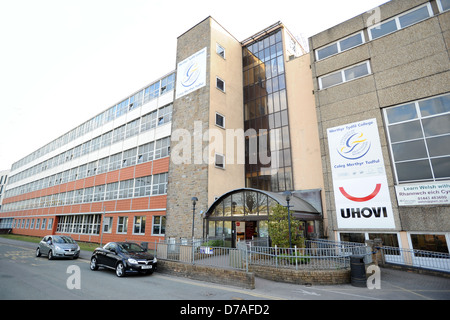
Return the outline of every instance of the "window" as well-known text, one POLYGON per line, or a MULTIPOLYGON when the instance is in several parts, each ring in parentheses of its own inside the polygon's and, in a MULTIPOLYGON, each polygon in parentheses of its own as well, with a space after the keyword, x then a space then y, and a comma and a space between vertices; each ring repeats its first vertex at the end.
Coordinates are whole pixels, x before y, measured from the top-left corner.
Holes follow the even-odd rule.
POLYGON ((161 139, 157 140, 155 144, 154 159, 158 159, 166 157, 170 154, 170 137, 168 137, 161 139))
POLYGON ((122 165, 123 168, 126 167, 135 165, 136 163, 137 148, 132 148, 134 149, 130 149, 123 152, 123 156, 122 165))
POLYGON ((365 41, 363 32, 350 36, 330 45, 316 50, 316 59, 321 60, 333 55, 337 54, 363 44, 365 41))
POLYGON ((216 125, 222 128, 225 128, 225 117, 222 115, 218 113, 216 113, 215 122, 216 125))
POLYGON ((129 180, 122 181, 120 182, 119 195, 119 199, 130 198, 133 196, 134 180, 135 179, 131 179, 129 180))
POLYGON ((125 137, 126 125, 123 125, 119 127, 115 129, 114 128, 113 137, 113 143, 115 143, 119 141, 122 141, 124 138, 125 137))
POLYGON ((158 97, 160 92, 160 81, 157 82, 151 85, 144 90, 144 104, 158 97))
POLYGON ((128 217, 118 217, 117 229, 117 233, 119 234, 123 234, 127 233, 128 223, 128 217))
POLYGON ((156 127, 157 119, 157 110, 143 116, 142 118, 141 125, 141 132, 143 132, 151 129, 156 127))
POLYGON ((417 181, 436 181, 450 178, 450 94, 439 96, 402 105, 385 109, 384 114, 387 126, 387 130, 397 183, 403 183, 417 181))
POLYGON ((93 161, 93 162, 88 163, 87 167, 87 171, 86 175, 87 177, 96 175, 97 167, 97 161, 93 161))
POLYGON ((160 94, 162 95, 174 89, 175 74, 172 74, 166 77, 161 80, 161 90, 160 94))
POLYGON ((364 63, 356 65, 350 67, 331 74, 326 75, 319 78, 319 83, 320 89, 324 89, 343 83, 362 77, 371 73, 369 61, 362 62, 364 63))
POLYGON ((221 79, 218 77, 216 77, 216 88, 217 88, 223 92, 225 92, 225 82, 221 79))
POLYGON ((134 96, 130 97, 129 111, 130 111, 139 107, 142 105, 143 95, 144 91, 137 92, 134 96))
POLYGON ((103 222, 103 232, 106 233, 111 233, 112 229, 113 217, 104 217, 103 222))
POLYGON ((114 131, 109 131, 101 136, 101 148, 107 147, 111 145, 112 138, 113 132, 114 131))
POLYGON ((167 192, 168 173, 162 173, 162 174, 158 174, 153 176, 152 193, 152 195, 160 195, 168 193, 167 192))
POLYGON ((105 185, 97 185, 99 186, 95 186, 94 191, 94 201, 103 201, 105 198, 105 185))
POLYGON ((370 28, 368 31, 370 39, 373 40, 402 29, 424 20, 434 15, 433 14, 430 3, 426 4, 418 7, 384 22, 370 28))
POLYGON ((133 230, 133 234, 145 234, 145 227, 146 217, 144 216, 135 216, 134 219, 133 230))
POLYGON ((153 218, 153 222, 152 235, 161 236, 165 235, 165 231, 166 217, 164 216, 154 216, 153 218))
POLYGON ((118 192, 119 182, 114 182, 116 183, 111 183, 106 185, 106 189, 105 200, 113 200, 117 199, 118 192))
POLYGON ((436 234, 411 234, 411 242, 414 250, 421 250, 437 252, 448 253, 449 252, 447 243, 445 235, 441 234, 442 235, 436 234))
POLYGON ((225 59, 225 49, 221 46, 222 45, 216 44, 216 53, 220 56, 225 59))
POLYGON ((49 218, 47 226, 47 230, 51 230, 53 226, 53 218, 49 218))
POLYGON ((128 123, 126 127, 126 133, 125 138, 128 138, 136 135, 139 133, 140 125, 140 118, 137 119, 128 123))
POLYGON ((448 10, 450 10, 450 0, 439 0, 437 1, 440 12, 444 12, 448 10))
POLYGON ((140 165, 140 163, 144 163, 153 160, 154 154, 154 142, 153 142, 143 145, 139 146, 138 153, 138 159, 137 161, 140 165))
POLYGON ((136 178, 135 180, 134 197, 140 197, 149 196, 151 195, 152 187, 152 176, 145 176, 147 177, 136 178))
POLYGON ((218 168, 224 169, 225 167, 225 156, 221 154, 216 153, 215 156, 215 167, 218 168))
POLYGON ((171 121, 172 117, 172 104, 171 104, 169 105, 168 105, 159 109, 158 112, 158 126, 162 125, 171 121))
POLYGON ((98 163, 97 173, 99 174, 104 173, 108 171, 109 159, 109 157, 105 157, 105 158, 100 159, 98 163))
POLYGON ((121 168, 122 153, 116 153, 118 154, 112 155, 110 156, 109 163, 109 171, 113 171, 121 168))

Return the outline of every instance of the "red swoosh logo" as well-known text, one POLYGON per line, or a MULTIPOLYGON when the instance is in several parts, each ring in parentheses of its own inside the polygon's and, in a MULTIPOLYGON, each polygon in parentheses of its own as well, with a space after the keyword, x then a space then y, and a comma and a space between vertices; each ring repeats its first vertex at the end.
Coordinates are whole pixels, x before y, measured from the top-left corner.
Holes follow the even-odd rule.
POLYGON ((365 197, 361 198, 355 197, 350 195, 345 191, 343 187, 339 187, 340 192, 348 199, 355 202, 363 202, 368 201, 372 199, 377 196, 377 195, 381 189, 381 184, 377 184, 375 190, 369 195, 365 197))

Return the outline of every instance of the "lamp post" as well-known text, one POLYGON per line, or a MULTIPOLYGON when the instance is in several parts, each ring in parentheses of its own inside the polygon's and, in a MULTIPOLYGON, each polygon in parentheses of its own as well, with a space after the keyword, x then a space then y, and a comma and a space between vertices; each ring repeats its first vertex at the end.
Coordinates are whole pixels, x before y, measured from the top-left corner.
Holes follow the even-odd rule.
POLYGON ((194 239, 194 227, 195 211, 195 207, 196 203, 198 200, 198 198, 196 197, 192 197, 191 200, 193 204, 193 211, 192 228, 192 239, 194 239))
POLYGON ((289 237, 289 248, 293 247, 292 246, 291 231, 291 227, 290 210, 290 206, 289 204, 292 194, 290 191, 287 191, 283 192, 283 194, 285 197, 287 203, 288 213, 288 219, 289 237))

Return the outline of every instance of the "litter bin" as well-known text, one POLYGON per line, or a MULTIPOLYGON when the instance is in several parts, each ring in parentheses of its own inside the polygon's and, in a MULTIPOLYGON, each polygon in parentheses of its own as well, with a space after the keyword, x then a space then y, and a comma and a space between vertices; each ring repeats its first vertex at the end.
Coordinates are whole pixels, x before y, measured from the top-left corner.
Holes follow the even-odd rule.
POLYGON ((356 287, 367 287, 366 271, 365 267, 364 256, 362 255, 354 255, 350 256, 351 278, 351 284, 356 287))

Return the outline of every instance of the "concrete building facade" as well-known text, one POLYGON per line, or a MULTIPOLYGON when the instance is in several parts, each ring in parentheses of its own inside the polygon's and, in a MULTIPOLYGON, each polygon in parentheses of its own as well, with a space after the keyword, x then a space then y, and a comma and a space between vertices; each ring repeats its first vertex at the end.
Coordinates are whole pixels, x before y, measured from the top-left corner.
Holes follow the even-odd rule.
POLYGON ((385 245, 448 252, 450 224, 450 199, 448 195, 450 178, 450 115, 449 72, 450 16, 448 1, 391 1, 310 38, 311 62, 317 111, 329 222, 329 236, 337 239, 359 241, 381 237, 385 245), (369 197, 376 194, 377 184, 382 185, 377 197, 369 197), (380 148, 375 153, 371 153, 375 147, 380 148), (371 132, 369 123, 376 128, 371 132))

